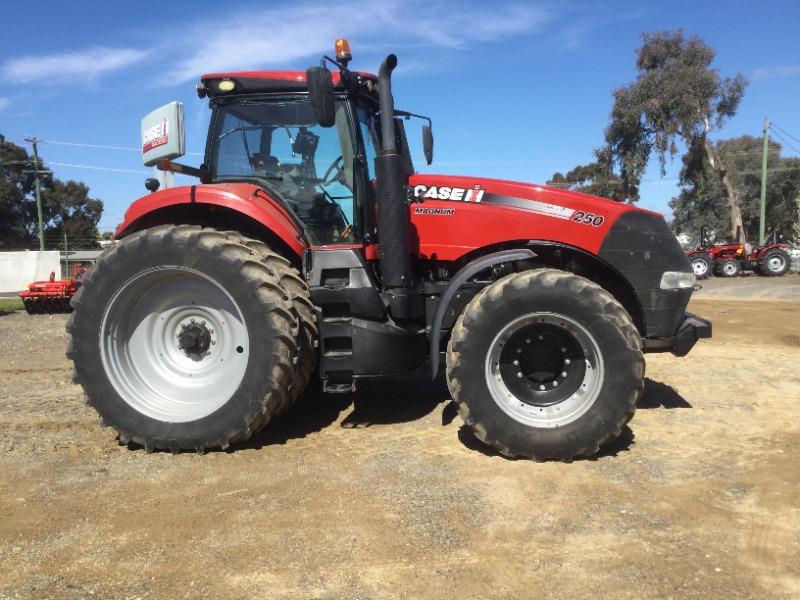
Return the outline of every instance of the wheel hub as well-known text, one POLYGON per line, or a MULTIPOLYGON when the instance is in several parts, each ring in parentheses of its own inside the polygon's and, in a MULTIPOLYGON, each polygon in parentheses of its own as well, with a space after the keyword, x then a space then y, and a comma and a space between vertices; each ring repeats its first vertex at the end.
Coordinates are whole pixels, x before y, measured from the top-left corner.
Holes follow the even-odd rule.
POLYGON ((784 264, 783 258, 779 256, 772 256, 768 261, 768 267, 773 271, 778 271, 783 268, 784 264))
POLYGON ((249 351, 249 336, 246 323, 238 304, 220 284, 203 273, 184 267, 165 266, 148 269, 134 275, 117 291, 108 304, 101 323, 100 350, 105 374, 123 401, 140 413, 162 422, 181 423, 204 418, 215 412, 236 392, 247 370, 249 351))
POLYGON ((549 324, 537 323, 523 327, 513 334, 505 345, 500 357, 500 373, 506 386, 523 402, 536 406, 553 406, 576 391, 583 377, 585 361, 582 350, 574 337, 559 327, 549 324))
POLYGON ((485 375, 490 394, 499 407, 512 418, 529 426, 550 428, 559 427, 576 420, 588 410, 597 398, 602 387, 604 372, 603 358, 598 344, 589 330, 582 324, 569 317, 555 313, 541 312, 522 316, 508 323, 491 342, 486 356, 485 375))
POLYGON ((192 318, 188 324, 182 322, 180 331, 177 335, 178 339, 178 347, 183 350, 188 354, 199 355, 203 355, 207 353, 212 343, 211 335, 213 331, 208 329, 204 320, 197 324, 192 318))

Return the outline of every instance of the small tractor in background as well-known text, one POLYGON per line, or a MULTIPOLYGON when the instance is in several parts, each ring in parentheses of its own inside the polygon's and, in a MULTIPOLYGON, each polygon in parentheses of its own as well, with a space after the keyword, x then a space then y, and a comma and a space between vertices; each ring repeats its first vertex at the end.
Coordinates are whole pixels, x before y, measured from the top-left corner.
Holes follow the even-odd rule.
MULTIPOLYGON (((691 266, 662 215, 626 204, 540 185, 485 178, 416 173, 403 123, 417 114, 395 109, 391 78, 398 57, 388 54, 376 75, 349 70, 350 50, 346 40, 336 41, 336 55, 305 71, 226 72, 203 75, 196 89, 212 110, 204 160, 198 168, 171 162, 185 153, 182 104, 172 102, 141 120, 143 163, 200 179, 194 184, 159 190, 157 179, 145 182, 150 193, 132 203, 116 231, 119 244, 99 257, 72 301, 67 356, 74 362, 76 379, 105 424, 118 430, 120 442, 173 451, 227 448, 250 437, 291 406, 311 379, 319 379, 323 394, 351 393, 362 380, 417 369, 427 362, 431 379, 444 367, 447 385, 463 419, 479 439, 506 456, 566 460, 590 455, 618 436, 632 417, 644 389, 644 352, 688 353, 699 338, 711 337, 711 323, 685 311, 696 282, 691 266)), ((424 159, 431 164, 434 143, 430 119, 421 116, 424 159)), ((509 114, 509 124, 523 117, 509 114)))
POLYGON ((28 314, 57 313, 67 313, 72 311, 70 301, 81 286, 81 278, 86 269, 77 264, 71 278, 64 280, 55 280, 55 272, 51 272, 49 280, 30 283, 27 288, 19 293, 28 314))
POLYGON ((746 244, 741 243, 719 244, 709 244, 707 229, 704 225, 701 229, 699 246, 686 253, 697 279, 705 279, 713 274, 722 277, 734 277, 743 272, 752 271, 764 276, 782 276, 790 270, 791 260, 788 250, 789 245, 775 242, 762 246, 758 246, 748 252, 746 244))

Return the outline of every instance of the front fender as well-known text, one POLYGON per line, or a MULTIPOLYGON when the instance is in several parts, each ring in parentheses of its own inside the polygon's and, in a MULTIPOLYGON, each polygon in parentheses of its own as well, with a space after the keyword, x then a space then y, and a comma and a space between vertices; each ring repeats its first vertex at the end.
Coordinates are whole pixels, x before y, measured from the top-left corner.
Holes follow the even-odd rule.
POLYGON ((293 220, 284 207, 260 188, 251 184, 237 183, 183 186, 171 188, 146 195, 132 203, 124 215, 123 222, 116 228, 115 237, 118 239, 142 228, 142 224, 156 213, 166 208, 185 205, 190 212, 193 205, 219 206, 238 213, 258 223, 275 234, 293 251, 300 256, 307 247, 302 230, 293 220))
POLYGON ((528 249, 518 249, 501 251, 477 258, 460 269, 450 281, 447 288, 441 296, 436 306, 431 326, 430 345, 430 359, 432 380, 437 376, 439 365, 439 349, 442 323, 447 308, 460 287, 469 279, 481 271, 494 265, 506 262, 514 262, 535 257, 535 253, 528 249))

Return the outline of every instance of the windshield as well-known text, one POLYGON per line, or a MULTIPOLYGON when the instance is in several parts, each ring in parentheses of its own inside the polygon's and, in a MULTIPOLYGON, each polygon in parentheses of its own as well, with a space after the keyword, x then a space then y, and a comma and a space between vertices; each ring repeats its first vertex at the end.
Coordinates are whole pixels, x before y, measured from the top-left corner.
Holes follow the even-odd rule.
POLYGON ((264 99, 219 105, 212 135, 209 166, 214 181, 253 179, 287 204, 305 225, 312 244, 350 243, 354 240, 351 226, 354 214, 353 155, 353 142, 346 103, 342 101, 337 102, 335 126, 324 128, 317 124, 308 99, 264 99))

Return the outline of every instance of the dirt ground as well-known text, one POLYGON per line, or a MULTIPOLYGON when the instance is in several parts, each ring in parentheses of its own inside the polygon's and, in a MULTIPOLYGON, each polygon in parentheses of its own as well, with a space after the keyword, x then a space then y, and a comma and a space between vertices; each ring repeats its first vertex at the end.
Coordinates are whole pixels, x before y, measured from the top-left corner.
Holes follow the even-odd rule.
MULTIPOLYGON (((538 598, 800 598, 800 296, 793 300, 717 300, 708 287, 692 303, 691 309, 714 320, 714 339, 700 342, 688 358, 649 355, 645 396, 633 421, 618 441, 594 458, 569 464, 510 461, 486 449, 461 425, 442 381, 429 385, 424 373, 371 384, 352 396, 309 397, 243 447, 207 455, 155 453, 120 446, 83 402, 65 357, 64 316, 12 314, 0 317, 0 598, 538 598)), ((758 295, 766 280, 740 281, 758 295)))

